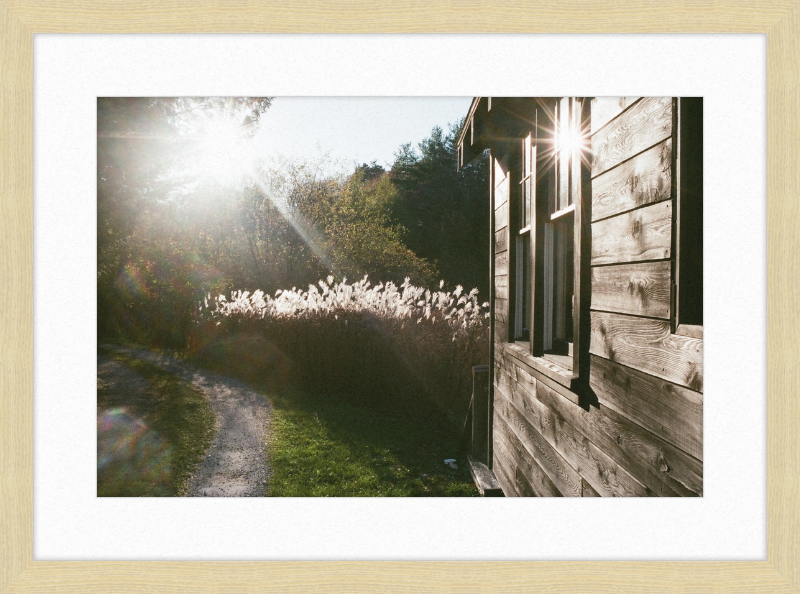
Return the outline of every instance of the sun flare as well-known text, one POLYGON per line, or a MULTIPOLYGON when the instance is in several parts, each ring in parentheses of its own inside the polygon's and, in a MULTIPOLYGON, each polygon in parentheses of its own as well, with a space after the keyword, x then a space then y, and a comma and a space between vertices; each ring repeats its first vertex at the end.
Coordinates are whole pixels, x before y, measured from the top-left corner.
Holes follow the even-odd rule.
POLYGON ((199 179, 210 179, 223 184, 235 184, 252 175, 256 160, 254 148, 246 129, 240 122, 228 117, 221 117, 207 123, 203 130, 199 132, 197 142, 194 148, 195 155, 192 161, 191 173, 199 179))

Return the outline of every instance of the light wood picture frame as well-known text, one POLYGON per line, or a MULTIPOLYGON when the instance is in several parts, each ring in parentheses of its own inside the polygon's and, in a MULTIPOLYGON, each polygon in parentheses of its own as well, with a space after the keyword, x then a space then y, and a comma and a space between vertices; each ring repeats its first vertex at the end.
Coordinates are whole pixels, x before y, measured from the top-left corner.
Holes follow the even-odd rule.
POLYGON ((794 310, 799 296, 795 284, 800 275, 800 61, 800 0, 685 2, 674 0, 640 0, 631 2, 489 1, 464 5, 436 0, 413 0, 401 6, 366 0, 339 3, 329 0, 289 3, 270 0, 215 2, 208 0, 64 0, 60 2, 0 0, 0 294, 4 300, 0 321, 0 592, 304 592, 308 591, 357 592, 389 591, 408 592, 800 592, 800 376, 797 372, 799 317, 794 310), (767 35, 767 225, 768 377, 767 396, 767 560, 743 562, 201 562, 33 561, 33 35, 37 33, 380 33, 750 33, 767 35))

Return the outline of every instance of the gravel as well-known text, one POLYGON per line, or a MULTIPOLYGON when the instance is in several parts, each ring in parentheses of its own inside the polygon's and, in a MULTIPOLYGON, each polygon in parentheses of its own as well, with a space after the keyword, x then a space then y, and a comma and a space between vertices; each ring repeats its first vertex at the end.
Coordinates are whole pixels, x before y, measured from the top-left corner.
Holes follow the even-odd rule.
POLYGON ((196 368, 167 356, 142 350, 106 345, 102 346, 128 354, 153 364, 173 374, 202 391, 207 398, 216 418, 216 434, 203 460, 190 480, 186 496, 194 497, 252 497, 267 496, 269 489, 270 471, 266 454, 270 412, 271 406, 267 399, 242 383, 224 376, 196 368))

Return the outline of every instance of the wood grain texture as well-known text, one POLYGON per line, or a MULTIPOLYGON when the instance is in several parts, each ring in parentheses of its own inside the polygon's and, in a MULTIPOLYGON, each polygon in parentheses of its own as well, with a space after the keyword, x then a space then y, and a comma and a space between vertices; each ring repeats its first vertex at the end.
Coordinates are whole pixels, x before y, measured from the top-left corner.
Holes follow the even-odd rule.
POLYGON ((538 497, 532 485, 525 476, 523 472, 518 468, 517 469, 515 479, 516 486, 519 493, 521 497, 538 497))
POLYGON ((698 459, 703 460, 703 394, 641 372, 600 357, 592 357, 590 384, 601 404, 609 406, 619 413, 631 419, 661 438, 675 445, 698 459))
POLYGON ((670 200, 632 211, 592 224, 592 237, 591 264, 596 265, 631 262, 646 260, 669 259, 671 254, 672 234, 672 204, 670 200))
POLYGON ((495 230, 499 232, 501 230, 507 227, 508 223, 508 204, 507 202, 498 207, 495 211, 495 230))
MULTIPOLYGON (((662 496, 695 496, 702 493, 702 463, 679 449, 662 440, 627 418, 604 406, 586 411, 543 382, 526 380, 524 370, 512 366, 505 368, 495 364, 495 384, 535 427, 554 427, 559 432, 542 429, 541 433, 563 454, 562 448, 591 441, 653 493, 662 496), (559 445, 558 434, 569 440, 559 445)), ((614 494, 612 489, 601 487, 604 493, 614 494)), ((571 459, 568 452, 564 458, 571 459)))
POLYGON ((596 132, 633 103, 641 97, 594 97, 591 101, 591 134, 597 133, 596 132))
POLYGON ((669 261, 596 267, 591 270, 592 299, 591 304, 592 309, 668 319, 670 315, 671 265, 669 261))
POLYGON ((530 393, 535 393, 535 383, 542 382, 574 404, 579 404, 580 400, 579 395, 571 390, 571 381, 567 381, 563 374, 564 370, 556 371, 553 363, 548 359, 533 357, 518 345, 506 343, 495 347, 495 363, 501 365, 517 374, 517 382, 523 381, 532 385, 528 386, 530 393), (557 379, 552 378, 557 375, 557 379))
POLYGON ((497 253, 495 255, 495 276, 508 275, 508 259, 509 255, 507 250, 503 252, 497 253))
POLYGON ((506 324, 508 320, 508 299, 495 298, 495 319, 506 324))
POLYGON ((592 176, 594 177, 670 136, 672 132, 672 97, 648 97, 640 100, 592 137, 592 176))
POLYGON ((640 0, 633 3, 507 2, 488 1, 469 5, 413 0, 401 6, 358 0, 346 3, 323 1, 293 3, 237 1, 223 3, 206 0, 126 1, 71 0, 52 2, 0 1, 0 276, 4 305, 0 326, 0 592, 105 593, 262 592, 266 583, 275 592, 441 592, 532 591, 631 594, 643 592, 788 593, 800 591, 800 510, 797 506, 800 456, 800 377, 796 372, 799 328, 797 279, 800 275, 800 195, 800 94, 795 66, 800 62, 800 11, 797 0, 744 3, 734 0, 690 3, 666 0, 640 0), (33 399, 32 294, 32 144, 33 34, 41 33, 425 33, 759 33, 767 38, 768 324, 767 558, 763 561, 687 562, 517 562, 477 561, 451 562, 215 562, 33 561, 32 422, 33 399))
POLYGON ((585 497, 601 497, 591 486, 585 479, 582 479, 582 496, 585 497))
POLYGON ((669 199, 671 195, 672 171, 671 161, 672 157, 672 139, 667 140, 655 146, 609 170, 592 180, 591 216, 593 221, 604 218, 651 203, 669 199))
POLYGON ((507 178, 502 178, 499 184, 494 191, 494 206, 495 210, 507 204, 509 196, 509 183, 507 178))
POLYGON ((525 390, 516 388, 514 379, 503 370, 495 371, 496 387, 495 403, 497 407, 499 395, 507 399, 518 414, 522 415, 569 464, 573 468, 596 489, 605 496, 648 496, 654 494, 641 484, 607 455, 598 449, 578 428, 566 423, 534 396, 527 394, 525 390))
MULTIPOLYGON (((552 381, 559 384, 565 388, 569 388, 575 376, 569 371, 542 357, 533 357, 527 349, 522 345, 515 343, 506 343, 496 347, 496 359, 501 356, 506 359, 510 358, 514 360, 514 363, 529 373, 544 375, 552 381)), ((573 394, 573 397, 577 403, 578 397, 573 394)))
POLYGON ((502 227, 502 229, 495 231, 495 239, 494 248, 495 252, 500 252, 504 251, 508 249, 508 233, 506 229, 502 227))
POLYGON ((495 195, 495 208, 506 201, 508 197, 508 192, 507 173, 497 158, 493 158, 494 165, 492 182, 493 182, 495 189, 505 186, 505 194, 501 197, 497 191, 495 195))
POLYGON ((695 496, 703 493, 703 478, 702 463, 681 450, 662 440, 608 407, 592 407, 588 410, 575 405, 546 385, 538 383, 536 398, 553 411, 562 422, 578 429, 592 442, 625 468, 639 481, 659 496, 695 496))
POLYGON ((528 452, 508 425, 504 417, 496 415, 494 422, 494 434, 500 450, 496 455, 502 456, 506 467, 513 467, 515 471, 515 493, 522 497, 563 497, 561 493, 542 468, 528 452))
POLYGON ((518 497, 522 496, 517 489, 516 482, 516 468, 509 468, 512 458, 511 454, 507 454, 502 441, 497 441, 493 455, 493 460, 492 469, 506 497, 518 497))
POLYGON ((509 333, 508 324, 505 322, 501 322, 495 319, 494 328, 494 339, 495 343, 500 343, 504 342, 508 340, 509 333))
POLYGON ((504 275, 497 275, 494 280, 495 296, 498 299, 508 300, 508 276, 503 274, 504 275))
POLYGON ((599 312, 591 312, 591 333, 590 352, 615 362, 631 367, 702 393, 703 389, 703 341, 699 339, 671 334, 669 321, 633 317, 622 315, 599 312))
POLYGON ((532 457, 564 497, 581 497, 581 480, 577 470, 570 465, 550 444, 544 437, 513 405, 507 397, 499 398, 502 393, 497 387, 495 391, 494 411, 510 429, 525 449, 528 457, 532 457))

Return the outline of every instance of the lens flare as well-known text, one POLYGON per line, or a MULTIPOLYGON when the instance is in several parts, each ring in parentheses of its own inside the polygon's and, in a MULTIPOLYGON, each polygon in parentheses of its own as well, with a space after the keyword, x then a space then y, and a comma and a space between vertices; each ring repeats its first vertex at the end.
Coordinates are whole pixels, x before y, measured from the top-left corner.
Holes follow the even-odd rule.
POLYGON ((98 485, 103 485, 101 493, 98 489, 98 496, 169 496, 168 485, 172 448, 158 433, 154 431, 141 419, 132 414, 125 408, 115 408, 100 412, 97 418, 97 465, 98 485))

